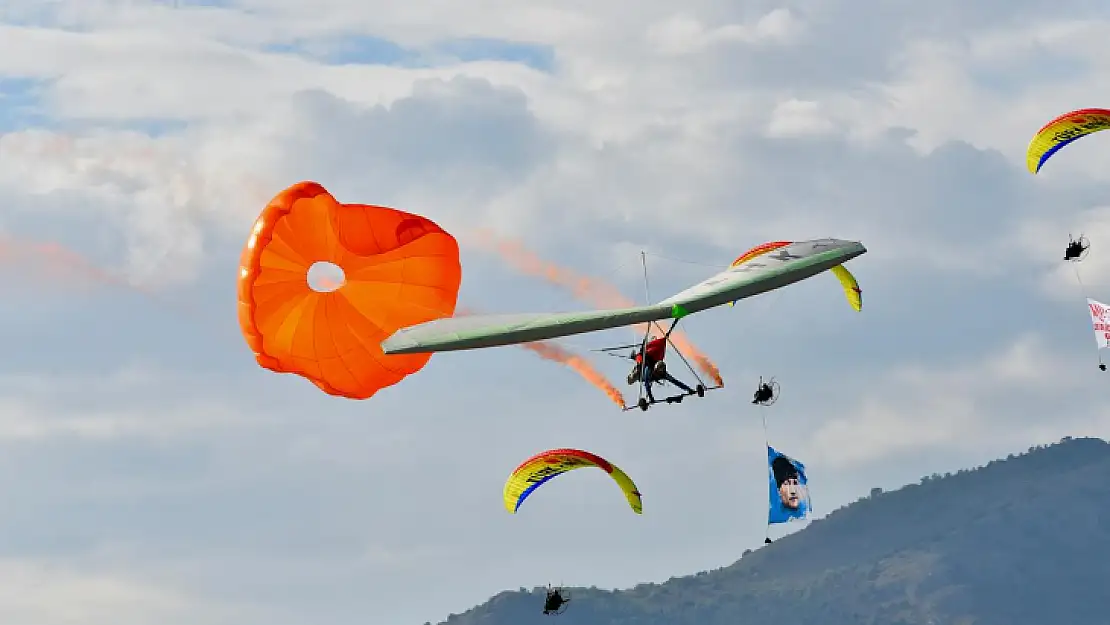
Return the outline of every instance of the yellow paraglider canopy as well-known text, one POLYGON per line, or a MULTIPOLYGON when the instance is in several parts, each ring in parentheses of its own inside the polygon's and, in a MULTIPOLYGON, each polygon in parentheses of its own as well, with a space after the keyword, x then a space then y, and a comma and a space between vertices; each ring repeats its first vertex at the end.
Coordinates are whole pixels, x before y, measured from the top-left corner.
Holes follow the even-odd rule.
POLYGON ((843 287, 846 298, 853 309, 858 312, 862 310, 862 292, 854 276, 842 265, 838 265, 830 270, 837 278, 843 287))
POLYGON ((1027 169, 1034 174, 1038 173, 1048 159, 1065 146, 1085 136, 1110 128, 1110 109, 1088 108, 1068 112, 1052 120, 1037 132, 1027 148, 1027 169))
POLYGON ((525 499, 540 486, 555 477, 572 470, 587 467, 599 468, 607 472, 622 490, 635 513, 642 514, 641 495, 632 480, 621 470, 604 459, 589 452, 573 449, 554 449, 540 453, 526 460, 512 472, 504 487, 504 503, 507 510, 515 514, 525 499))

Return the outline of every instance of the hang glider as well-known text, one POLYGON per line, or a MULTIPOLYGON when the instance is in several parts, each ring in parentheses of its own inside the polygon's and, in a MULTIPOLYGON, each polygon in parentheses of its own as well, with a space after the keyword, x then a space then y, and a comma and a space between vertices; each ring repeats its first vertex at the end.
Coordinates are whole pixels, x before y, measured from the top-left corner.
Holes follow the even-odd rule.
POLYGON ((442 318, 398 330, 380 344, 385 354, 433 353, 494 347, 539 341, 669 319, 677 320, 688 315, 783 287, 832 269, 865 253, 867 249, 859 242, 827 238, 791 243, 734 265, 710 278, 656 304, 618 309, 555 313, 500 314, 442 318))

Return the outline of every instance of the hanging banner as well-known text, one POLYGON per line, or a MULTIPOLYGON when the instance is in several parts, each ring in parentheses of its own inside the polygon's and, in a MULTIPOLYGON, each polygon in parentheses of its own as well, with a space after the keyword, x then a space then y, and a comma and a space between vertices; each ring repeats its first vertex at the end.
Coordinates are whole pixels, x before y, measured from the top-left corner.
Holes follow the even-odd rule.
POLYGON ((804 464, 781 453, 768 445, 769 503, 768 524, 779 524, 807 518, 811 510, 811 506, 804 464))

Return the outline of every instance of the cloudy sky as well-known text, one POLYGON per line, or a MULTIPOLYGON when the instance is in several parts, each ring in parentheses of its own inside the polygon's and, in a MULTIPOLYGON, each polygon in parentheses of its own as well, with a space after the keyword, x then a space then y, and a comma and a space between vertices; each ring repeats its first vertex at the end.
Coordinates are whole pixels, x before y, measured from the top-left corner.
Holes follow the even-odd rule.
MULTIPOLYGON (((438 621, 506 589, 555 583, 623 587, 728 564, 764 539, 766 488, 761 416, 768 417, 772 444, 806 462, 819 515, 853 501, 874 486, 890 488, 1069 436, 1110 434, 1094 343, 1077 275, 1060 261, 1068 233, 1086 232, 1095 244, 1081 274, 1092 297, 1110 298, 1110 137, 1095 136, 1068 147, 1035 178, 1024 170, 1024 147, 1038 126, 1067 109, 1107 105, 1110 71, 1104 60, 1110 5, 1090 0, 740 2, 631 0, 432 1, 304 0, 8 0, 0 6, 0 275, 5 294, 0 331, 0 622, 24 625, 409 624, 438 621), (485 311, 522 312, 589 307, 570 292, 523 273, 467 235, 480 227, 516 241, 551 263, 610 282, 640 300, 639 251, 647 251, 653 298, 667 297, 762 241, 830 236, 863 241, 870 251, 850 264, 865 290, 863 313, 852 312, 831 275, 687 320, 688 335, 721 367, 727 387, 700 401, 623 414, 573 372, 516 347, 436 356, 424 371, 362 403, 329 397, 304 380, 259 369, 238 332, 234 292, 238 254, 257 213, 276 192, 300 180, 317 180, 343 201, 393 205, 434 219, 462 240, 462 305, 485 311), (501 507, 503 479, 528 454, 563 445, 595 451, 627 470, 644 492, 645 515, 635 516, 603 473, 584 471, 551 483, 514 517, 501 507), (763 413, 748 402, 758 375, 777 375, 783 399, 763 413)), ((566 342, 578 351, 632 338, 624 329, 566 342)), ((597 357, 596 366, 621 382, 626 364, 597 357)))

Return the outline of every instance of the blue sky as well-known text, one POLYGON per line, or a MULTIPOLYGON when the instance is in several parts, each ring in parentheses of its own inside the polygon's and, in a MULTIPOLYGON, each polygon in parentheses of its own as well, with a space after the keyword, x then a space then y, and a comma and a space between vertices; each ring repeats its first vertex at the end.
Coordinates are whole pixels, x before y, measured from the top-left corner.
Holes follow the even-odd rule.
POLYGON ((0 80, 0 101, 2 105, 3 114, 0 118, 0 128, 6 131, 15 130, 23 127, 40 125, 47 122, 48 118, 40 109, 40 103, 38 97, 38 90, 39 84, 32 80, 15 78, 0 80))
POLYGON ((389 40, 370 36, 353 35, 341 37, 330 36, 322 40, 311 40, 304 42, 275 44, 266 47, 270 51, 302 54, 326 64, 341 65, 373 64, 412 67, 425 67, 434 66, 448 59, 458 62, 470 62, 489 61, 519 63, 540 71, 549 72, 553 69, 555 51, 549 46, 481 38, 464 38, 444 40, 426 48, 407 48, 389 40))
MULTIPOLYGON (((11 592, 0 598, 0 622, 55 625, 76 611, 88 625, 435 623, 502 590, 549 583, 624 587, 728 564, 763 541, 766 486, 761 413, 748 402, 759 375, 777 375, 784 397, 767 412, 773 445, 806 463, 818 515, 870 492, 973 465, 1067 436, 1110 434, 1095 350, 1076 275, 1059 261, 1069 232, 1085 231, 1095 245, 1080 269, 1093 298, 1110 291, 1110 150, 1100 134, 1070 146, 1034 178, 1023 169, 1030 133, 1063 110, 1098 105, 1110 82, 1102 57, 1108 11, 1077 0, 914 4, 729 2, 530 3, 526 6, 330 1, 314 8, 289 0, 180 6, 85 1, 11 4, 0 11, 0 273, 6 290, 0 386, 0 573, 11 592), (237 330, 234 279, 241 247, 258 212, 276 192, 300 180, 318 180, 341 201, 392 205, 433 218, 462 240, 462 304, 493 313, 589 308, 566 291, 521 274, 467 236, 478 227, 518 240, 548 261, 613 283, 640 300, 639 251, 649 252, 652 296, 664 298, 714 271, 665 258, 724 264, 758 242, 831 236, 864 241, 870 252, 850 264, 864 290, 864 310, 853 313, 830 275, 684 321, 689 337, 720 366, 727 388, 698 402, 623 414, 572 372, 517 348, 437 355, 422 372, 362 403, 331 398, 304 380, 259 369, 237 330), (645 494, 645 514, 636 518, 603 474, 584 471, 549 484, 515 517, 503 511, 500 489, 510 470, 532 453, 564 445, 595 451, 628 471, 645 494), (52 241, 135 286, 122 286, 34 247, 52 241), (536 535, 557 535, 565 548, 553 555, 536 535)), ((623 329, 565 341, 579 352, 632 338, 623 329)), ((593 359, 612 381, 623 382, 624 362, 593 359)))

